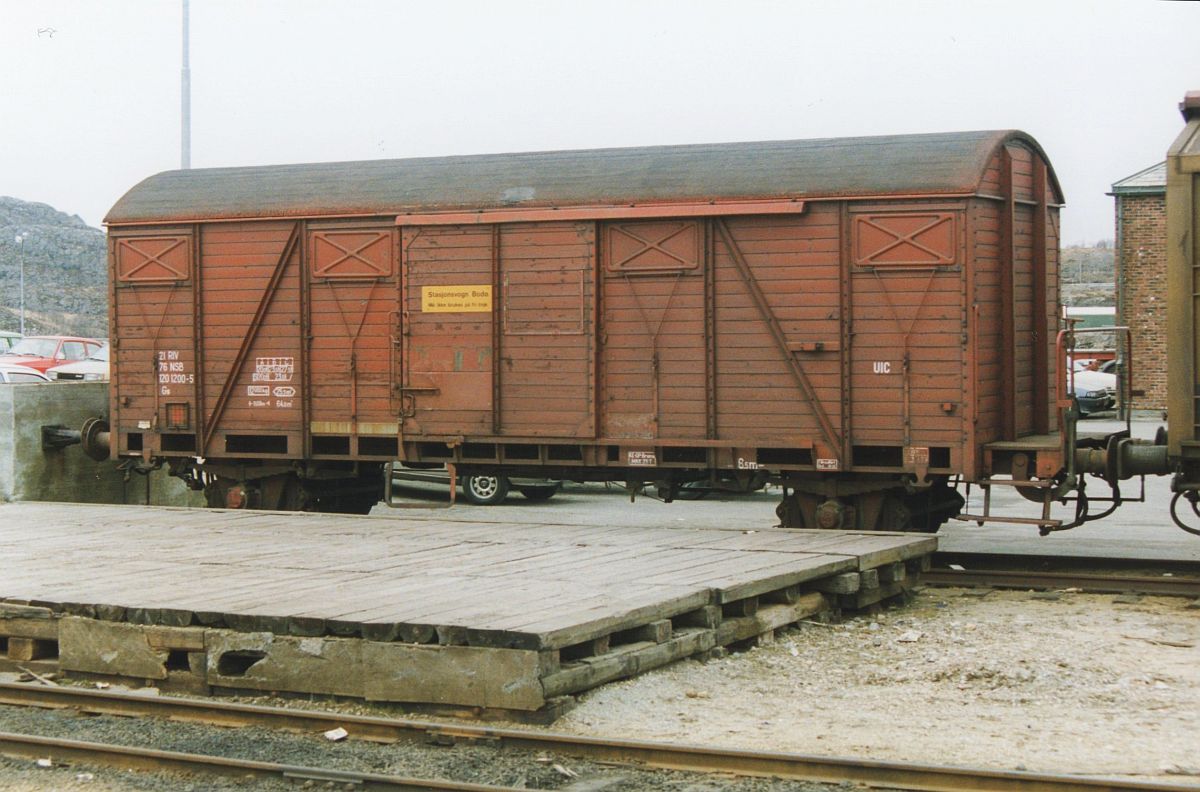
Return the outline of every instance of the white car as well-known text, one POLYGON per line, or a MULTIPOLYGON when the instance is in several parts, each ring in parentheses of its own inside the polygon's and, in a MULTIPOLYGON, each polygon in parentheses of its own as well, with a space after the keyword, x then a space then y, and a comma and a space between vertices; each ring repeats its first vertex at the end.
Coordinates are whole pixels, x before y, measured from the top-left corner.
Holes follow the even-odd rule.
POLYGON ((106 343, 93 354, 81 361, 58 366, 48 369, 47 374, 52 380, 67 381, 108 381, 110 369, 110 345, 106 343))
POLYGON ((0 363, 0 383, 8 384, 29 383, 38 383, 50 381, 48 377, 35 369, 20 365, 8 363, 0 363))
POLYGON ((1116 404, 1117 381, 1116 374, 1086 369, 1072 372, 1073 393, 1080 408, 1081 417, 1115 409, 1116 404))

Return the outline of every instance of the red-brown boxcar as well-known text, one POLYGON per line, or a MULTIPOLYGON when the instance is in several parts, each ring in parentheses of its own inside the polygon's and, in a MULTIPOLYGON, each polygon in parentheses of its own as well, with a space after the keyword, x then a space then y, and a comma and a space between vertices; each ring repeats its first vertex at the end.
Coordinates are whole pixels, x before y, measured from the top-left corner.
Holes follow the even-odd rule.
POLYGON ((786 525, 933 528, 962 503, 946 481, 984 478, 989 444, 1053 432, 1057 423, 1054 398, 1059 186, 1040 146, 1020 131, 984 132, 643 148, 180 171, 157 174, 135 187, 108 214, 114 349, 111 415, 114 455, 169 465, 221 505, 362 510, 378 499, 384 463, 455 464, 462 471, 659 483, 667 493, 696 479, 742 485, 768 477, 787 486, 781 513, 786 525))

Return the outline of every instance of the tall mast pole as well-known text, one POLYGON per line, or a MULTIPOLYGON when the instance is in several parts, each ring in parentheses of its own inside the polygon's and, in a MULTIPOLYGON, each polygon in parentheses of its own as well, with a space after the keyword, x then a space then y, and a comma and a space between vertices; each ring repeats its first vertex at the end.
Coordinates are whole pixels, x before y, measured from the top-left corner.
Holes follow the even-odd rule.
POLYGON ((189 0, 182 0, 182 62, 181 85, 181 169, 190 169, 191 165, 190 104, 190 89, 189 0))

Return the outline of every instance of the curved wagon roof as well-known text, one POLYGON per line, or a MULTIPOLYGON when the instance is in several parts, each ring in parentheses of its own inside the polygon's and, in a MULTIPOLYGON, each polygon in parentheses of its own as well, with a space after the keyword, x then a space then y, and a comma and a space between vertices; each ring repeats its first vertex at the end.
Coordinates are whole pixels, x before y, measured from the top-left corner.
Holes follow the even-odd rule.
MULTIPOLYGON (((1047 159, 1033 137, 1019 131, 1001 130, 867 137, 583 150, 164 171, 129 189, 104 218, 109 225, 266 217, 371 216, 422 212, 582 206, 749 199, 972 195, 979 192, 989 163, 1002 146, 1015 140, 1047 159)), ((1059 204, 1063 195, 1051 168, 1048 181, 1059 204)))

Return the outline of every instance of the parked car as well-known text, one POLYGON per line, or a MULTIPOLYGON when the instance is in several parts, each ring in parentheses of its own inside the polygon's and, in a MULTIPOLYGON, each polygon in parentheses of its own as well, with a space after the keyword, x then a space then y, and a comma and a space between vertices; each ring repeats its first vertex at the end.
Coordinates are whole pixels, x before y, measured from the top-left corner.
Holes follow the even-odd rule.
POLYGON ((6 353, 16 342, 23 337, 20 333, 9 331, 0 331, 0 354, 6 353))
POLYGON ((108 381, 110 368, 109 345, 107 341, 97 350, 82 361, 55 366, 47 370, 46 374, 52 379, 62 381, 108 381))
MULTIPOLYGON (((459 488, 465 500, 476 505, 495 505, 503 502, 512 490, 520 492, 526 499, 534 501, 545 501, 557 494, 562 485, 562 481, 537 478, 513 478, 491 475, 468 475, 458 477, 459 488)), ((419 469, 397 466, 392 469, 392 481, 411 481, 449 485, 449 473, 445 468, 419 469)))
POLYGON ((38 370, 24 366, 0 362, 0 383, 7 384, 48 382, 49 378, 38 370))
POLYGON ((0 362, 22 365, 43 372, 54 366, 73 361, 80 361, 95 353, 104 344, 99 339, 69 336, 44 335, 46 336, 27 336, 21 339, 9 350, 0 357, 0 362))
POLYGON ((1073 372, 1073 394, 1078 404, 1081 416, 1086 416, 1115 409, 1116 403, 1117 383, 1116 373, 1086 369, 1073 372))
POLYGON ((1115 374, 1118 361, 1114 359, 1088 358, 1076 358, 1071 361, 1071 368, 1075 371, 1098 371, 1115 374))

